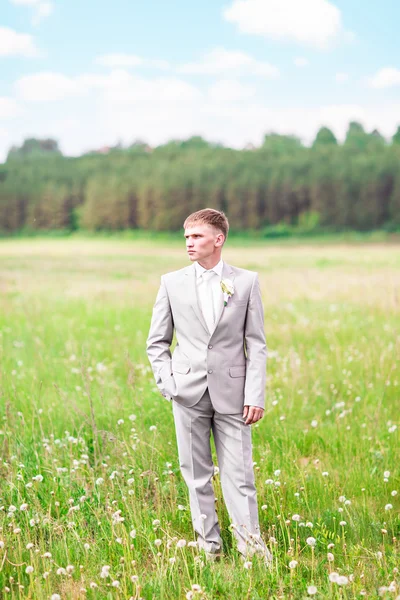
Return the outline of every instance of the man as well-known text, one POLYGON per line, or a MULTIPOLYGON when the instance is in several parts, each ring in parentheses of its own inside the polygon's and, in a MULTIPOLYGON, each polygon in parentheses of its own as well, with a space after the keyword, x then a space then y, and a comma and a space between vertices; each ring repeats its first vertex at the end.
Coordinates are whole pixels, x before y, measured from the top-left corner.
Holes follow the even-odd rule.
POLYGON ((181 472, 189 490, 191 514, 199 545, 211 561, 220 555, 222 546, 219 526, 215 509, 215 499, 211 481, 214 471, 210 446, 210 435, 212 430, 216 448, 223 494, 230 517, 239 552, 245 557, 258 552, 269 563, 272 557, 260 536, 257 503, 252 460, 251 425, 263 418, 267 351, 265 339, 263 309, 257 273, 231 266, 221 260, 221 252, 229 230, 228 220, 223 212, 207 208, 191 214, 184 223, 187 252, 193 264, 180 270, 163 275, 154 307, 147 343, 147 352, 155 377, 156 383, 163 396, 172 402, 181 472), (175 328, 177 343, 172 356, 170 349, 175 328))

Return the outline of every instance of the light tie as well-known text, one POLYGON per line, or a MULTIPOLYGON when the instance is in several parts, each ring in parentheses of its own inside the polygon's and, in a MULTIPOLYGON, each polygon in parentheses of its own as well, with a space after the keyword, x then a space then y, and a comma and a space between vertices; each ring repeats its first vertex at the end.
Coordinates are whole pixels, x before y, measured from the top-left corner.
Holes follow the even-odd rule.
POLYGON ((215 326, 215 315, 214 298, 212 282, 212 278, 218 274, 214 271, 210 270, 208 271, 204 271, 202 275, 204 288, 203 300, 202 307, 203 315, 211 335, 213 333, 215 326))

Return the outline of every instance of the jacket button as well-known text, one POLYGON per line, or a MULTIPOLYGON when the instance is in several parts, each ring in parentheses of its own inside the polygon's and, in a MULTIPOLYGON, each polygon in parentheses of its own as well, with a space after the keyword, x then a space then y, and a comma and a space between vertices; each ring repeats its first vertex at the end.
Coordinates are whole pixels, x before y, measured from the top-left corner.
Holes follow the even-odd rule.
POLYGON ((210 369, 209 371, 208 369, 208 373, 211 374, 213 373, 213 370, 210 369))
POLYGON ((208 348, 211 349, 213 348, 213 345, 208 345, 208 348))

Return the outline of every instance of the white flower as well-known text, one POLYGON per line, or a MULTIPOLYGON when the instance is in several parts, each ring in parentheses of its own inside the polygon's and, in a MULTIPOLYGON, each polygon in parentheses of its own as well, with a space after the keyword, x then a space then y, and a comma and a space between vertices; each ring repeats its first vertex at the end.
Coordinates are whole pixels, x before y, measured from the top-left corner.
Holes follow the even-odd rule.
POLYGON ((334 560, 334 556, 333 554, 328 552, 327 554, 327 558, 329 562, 333 562, 334 560))
POLYGON ((341 586, 347 585, 349 582, 349 581, 348 577, 341 575, 339 575, 337 579, 337 584, 341 586))
POLYGON ((39 482, 42 482, 43 480, 43 476, 40 474, 37 475, 33 477, 32 476, 32 480, 39 482))
POLYGON ((233 296, 235 290, 234 287, 233 282, 229 279, 222 279, 220 283, 222 291, 223 291, 224 299, 224 306, 226 306, 229 298, 233 296))
POLYGON ((31 549, 35 546, 34 545, 33 543, 29 543, 26 545, 26 549, 30 550, 31 549))
POLYGON ((310 585, 312 586, 308 586, 307 591, 307 592, 309 595, 313 595, 317 594, 317 590, 316 586, 310 585))
POLYGON ((345 526, 347 525, 346 521, 341 521, 340 520, 339 525, 344 527, 345 526))
POLYGON ((389 478, 390 476, 390 471, 384 471, 384 478, 389 478))
POLYGON ((298 566, 298 562, 299 561, 293 560, 289 562, 289 568, 292 569, 296 568, 297 564, 298 566))
POLYGON ((155 546, 158 547, 162 544, 162 540, 160 539, 156 539, 154 542, 155 546))
POLYGON ((331 572, 329 575, 329 580, 334 583, 336 583, 338 579, 339 575, 337 572, 331 572))
POLYGON ((176 545, 178 548, 182 548, 186 546, 186 541, 185 539, 182 539, 178 540, 178 541, 176 545))
POLYGON ((392 509, 393 507, 393 505, 389 503, 390 504, 386 504, 385 506, 385 510, 388 511, 392 509))
POLYGON ((342 496, 339 497, 339 502, 340 502, 344 503, 346 499, 346 497, 342 495, 342 496))
POLYGON ((312 420, 311 423, 311 427, 316 428, 318 425, 318 421, 316 420, 312 420))
POLYGON ((72 565, 67 565, 66 570, 67 573, 70 574, 74 571, 74 566, 72 565))
POLYGON ((245 561, 243 565, 245 569, 251 569, 252 565, 252 562, 250 561, 245 561))
POLYGON ((120 587, 120 582, 118 580, 114 580, 112 583, 112 586, 117 588, 120 587))
POLYGON ((32 566, 27 566, 25 570, 26 573, 29 574, 33 573, 34 569, 34 567, 32 566))
POLYGON ((274 471, 274 475, 277 477, 279 477, 281 473, 281 470, 278 469, 274 471))
POLYGON ((129 535, 130 535, 131 538, 135 538, 136 536, 136 530, 134 529, 132 530, 131 530, 129 535))
POLYGON ((292 520, 298 522, 301 520, 301 516, 297 514, 293 514, 295 515, 292 515, 292 520))
POLYGON ((52 594, 51 599, 52 600, 61 600, 61 596, 58 594, 52 594))
POLYGON ((157 427, 155 425, 151 425, 153 426, 150 426, 149 430, 152 431, 156 431, 157 427))
POLYGON ((96 479, 96 485, 102 485, 104 483, 104 479, 100 477, 101 478, 96 479))
POLYGON ((310 536, 310 537, 307 538, 306 541, 309 546, 314 547, 316 544, 316 540, 315 538, 310 536))
POLYGON ((106 565, 102 567, 100 575, 101 578, 108 578, 109 576, 109 574, 110 566, 106 565))

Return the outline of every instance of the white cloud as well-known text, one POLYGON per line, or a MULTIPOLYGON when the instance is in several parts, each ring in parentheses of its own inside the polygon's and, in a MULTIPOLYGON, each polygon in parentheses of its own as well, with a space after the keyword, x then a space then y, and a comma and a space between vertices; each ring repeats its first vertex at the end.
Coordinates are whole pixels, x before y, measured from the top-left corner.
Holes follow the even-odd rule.
POLYGON ((198 94, 196 88, 179 79, 172 77, 164 77, 153 79, 140 78, 122 69, 117 69, 106 75, 85 74, 72 78, 59 73, 43 72, 25 76, 15 82, 15 89, 18 96, 28 102, 52 102, 59 101, 72 96, 83 96, 95 89, 102 90, 104 97, 114 100, 117 104, 127 104, 131 102, 142 102, 149 103, 153 106, 160 104, 160 97, 166 104, 170 101, 181 101, 190 100, 198 94))
POLYGON ((235 80, 220 80, 211 86, 208 90, 208 96, 209 100, 218 104, 226 104, 239 102, 254 97, 256 93, 256 89, 254 87, 245 85, 235 80))
POLYGON ((322 49, 328 47, 344 34, 342 23, 341 11, 331 2, 327 0, 233 0, 230 5, 222 12, 226 20, 236 24, 242 32, 251 34, 260 35, 273 39, 293 41, 322 49))
POLYGON ((309 64, 309 60, 303 57, 296 57, 293 62, 294 62, 295 66, 302 68, 307 67, 309 64))
POLYGON ((205 55, 201 61, 181 65, 178 69, 180 73, 213 75, 224 74, 231 74, 235 76, 248 75, 255 75, 270 78, 276 77, 280 74, 278 68, 265 61, 259 61, 244 52, 227 50, 221 47, 216 48, 205 55))
POLYGON ((14 99, 7 97, 0 97, 0 119, 7 119, 12 118, 16 116, 20 113, 20 109, 17 103, 14 99))
POLYGON ((14 83, 17 96, 28 102, 51 102, 60 100, 68 96, 76 95, 82 92, 78 85, 78 82, 61 74, 49 72, 43 72, 22 77, 14 83))
POLYGON ((14 5, 33 7, 34 11, 32 19, 32 25, 38 25, 42 19, 47 17, 51 15, 53 11, 54 7, 53 2, 46 0, 10 0, 14 5))
POLYGON ((335 76, 335 81, 338 83, 346 83, 350 78, 348 73, 342 72, 337 72, 335 76))
POLYGON ((39 52, 34 43, 32 36, 28 34, 19 33, 10 28, 4 27, 0 27, 0 57, 18 55, 28 57, 32 57, 39 56, 39 52))
POLYGON ((114 68, 117 67, 127 67, 146 66, 166 70, 170 68, 170 66, 168 62, 164 60, 158 60, 144 59, 138 56, 129 54, 119 53, 112 53, 96 57, 95 63, 100 65, 114 68))
POLYGON ((378 88, 386 88, 400 85, 400 70, 392 67, 385 67, 380 70, 372 77, 368 79, 369 87, 378 88))

